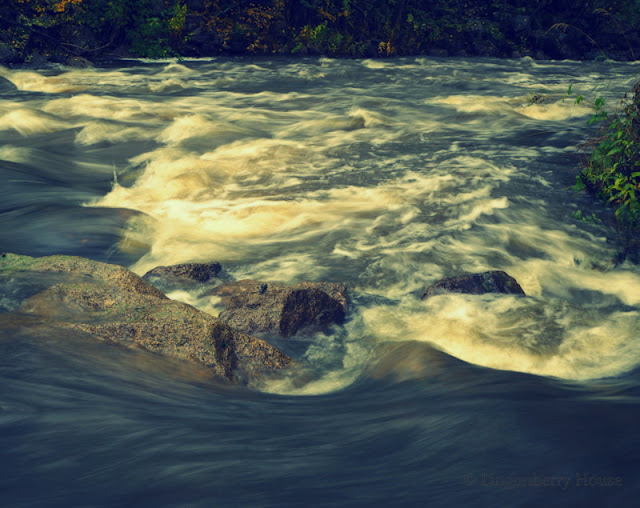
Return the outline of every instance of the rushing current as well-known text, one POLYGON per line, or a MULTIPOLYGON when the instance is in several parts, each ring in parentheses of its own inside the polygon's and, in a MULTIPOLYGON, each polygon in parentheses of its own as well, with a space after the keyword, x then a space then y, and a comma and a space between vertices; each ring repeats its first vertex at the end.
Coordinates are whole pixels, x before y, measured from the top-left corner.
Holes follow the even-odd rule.
MULTIPOLYGON (((0 330, 0 502, 4 507, 219 506, 631 506, 640 494, 640 268, 618 258, 609 211, 571 188, 578 170, 580 146, 596 131, 587 125, 591 107, 563 97, 568 88, 589 98, 606 95, 611 109, 639 77, 639 63, 413 58, 371 60, 220 58, 194 61, 130 61, 103 68, 0 69, 0 76, 13 83, 0 93, 0 250, 30 255, 69 254, 122 264, 141 274, 158 265, 219 261, 231 276, 277 282, 332 281, 348 283, 352 306, 345 326, 277 343, 310 371, 308 382, 271 381, 257 387, 229 387, 151 354, 59 336, 23 337, 0 330), (500 269, 515 277, 528 295, 442 295, 421 301, 419 291, 442 277, 500 269)), ((217 299, 178 291, 169 296, 216 314, 217 299)))

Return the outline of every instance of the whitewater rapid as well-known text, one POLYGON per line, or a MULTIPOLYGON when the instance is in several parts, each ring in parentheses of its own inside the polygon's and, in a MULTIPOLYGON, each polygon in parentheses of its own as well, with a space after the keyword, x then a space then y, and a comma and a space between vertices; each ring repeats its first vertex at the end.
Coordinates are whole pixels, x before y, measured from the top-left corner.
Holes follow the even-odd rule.
MULTIPOLYGON (((130 62, 129 67, 77 70, 54 68, 43 71, 0 69, 0 73, 25 95, 0 99, 0 133, 8 136, 0 151, 1 159, 25 168, 46 162, 46 136, 70 136, 72 170, 114 176, 107 194, 86 193, 76 199, 88 208, 134 210, 117 248, 143 252, 131 269, 141 274, 156 266, 187 262, 220 261, 232 276, 289 283, 328 280, 348 283, 354 302, 347 326, 310 337, 301 361, 318 370, 317 380, 303 387, 277 383, 263 389, 283 393, 320 393, 346 387, 359 376, 377 346, 390 342, 419 341, 473 365, 573 380, 587 380, 619 375, 640 364, 640 269, 628 263, 616 266, 611 228, 605 224, 589 224, 573 219, 574 212, 592 206, 590 198, 568 190, 578 168, 577 150, 588 135, 589 106, 563 97, 568 87, 588 94, 606 80, 608 87, 595 91, 616 100, 638 78, 636 63, 535 62, 529 58, 499 62, 410 58, 384 61, 319 59, 301 60, 233 60, 130 62), (505 270, 517 279, 529 297, 445 295, 419 301, 420 290, 442 277, 494 269, 505 270), (545 96, 543 101, 532 101, 532 93, 545 96)), ((217 301, 184 292, 171 295, 215 314, 217 301)))

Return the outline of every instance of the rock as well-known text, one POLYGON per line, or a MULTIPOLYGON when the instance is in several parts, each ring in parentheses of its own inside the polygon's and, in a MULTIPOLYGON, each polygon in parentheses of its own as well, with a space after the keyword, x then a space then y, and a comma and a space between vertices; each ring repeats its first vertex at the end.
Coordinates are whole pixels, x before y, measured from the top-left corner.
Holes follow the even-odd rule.
POLYGON ((0 76, 0 93, 8 93, 17 91, 17 87, 10 81, 4 77, 0 76))
POLYGON ((258 334, 272 333, 290 338, 304 328, 321 329, 335 323, 339 324, 343 322, 348 309, 346 285, 336 283, 301 283, 294 286, 251 280, 243 280, 223 285, 215 289, 210 293, 221 297, 225 310, 219 314, 219 318, 245 333, 258 334))
POLYGON ((78 68, 93 68, 93 63, 89 60, 81 56, 74 55, 68 57, 65 62, 65 64, 71 67, 78 68))
POLYGON ((220 377, 233 382, 249 382, 258 376, 273 373, 293 364, 292 359, 267 343, 233 329, 227 324, 186 304, 168 299, 163 293, 125 268, 71 256, 56 256, 36 258, 5 253, 0 256, 0 278, 14 278, 40 276, 39 285, 49 286, 21 302, 18 311, 19 315, 27 315, 38 319, 39 326, 46 325, 83 332, 97 338, 204 364, 220 377))
POLYGON ((430 286, 422 293, 421 300, 433 296, 446 293, 457 293, 476 294, 495 293, 524 295, 524 292, 516 280, 503 271, 489 271, 478 274, 471 274, 448 278, 441 280, 430 286))
POLYGON ((0 43, 0 65, 4 65, 14 63, 20 63, 20 57, 16 50, 8 43, 0 43))
POLYGON ((499 53, 498 49, 494 42, 490 40, 482 40, 473 42, 473 47, 475 52, 478 56, 487 57, 498 57, 499 53))
POLYGON ((167 266, 159 266, 145 273, 142 278, 146 281, 164 291, 171 291, 177 289, 184 289, 193 287, 200 284, 211 283, 217 280, 218 284, 222 281, 216 279, 221 275, 222 267, 219 263, 190 263, 167 266))
POLYGON ((48 66, 51 63, 48 57, 37 52, 34 52, 28 56, 27 60, 27 64, 32 68, 40 68, 48 66))

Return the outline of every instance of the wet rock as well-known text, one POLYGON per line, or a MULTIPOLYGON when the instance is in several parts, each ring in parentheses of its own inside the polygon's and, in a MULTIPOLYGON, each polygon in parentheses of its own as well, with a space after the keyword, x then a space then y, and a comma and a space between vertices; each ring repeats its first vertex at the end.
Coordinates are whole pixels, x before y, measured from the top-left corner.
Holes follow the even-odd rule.
POLYGON ((495 57, 499 56, 499 51, 495 43, 490 40, 481 40, 473 43, 473 47, 475 52, 478 56, 489 57, 495 57))
POLYGON ((15 49, 11 45, 7 43, 0 43, 0 65, 3 65, 15 63, 19 63, 21 59, 19 55, 15 49))
POLYGON ((35 258, 5 253, 0 256, 0 278, 17 278, 37 274, 41 276, 40 284, 49 287, 20 302, 19 315, 27 315, 37 319, 40 326, 61 327, 85 333, 97 338, 204 364, 220 377, 233 382, 249 382, 259 376, 275 372, 293 364, 291 358, 265 342, 235 330, 225 323, 186 304, 168 299, 163 293, 125 268, 76 257, 58 256, 35 258))
POLYGON ((221 275, 222 267, 219 263, 189 263, 166 266, 159 266, 145 273, 142 278, 146 281, 164 291, 169 291, 177 289, 187 289, 200 284, 222 282, 217 278, 221 275))
POLYGON ((39 69, 37 68, 47 67, 51 63, 48 57, 44 55, 37 52, 33 52, 35 53, 30 54, 27 60, 29 67, 39 69))
POLYGON ((335 323, 339 324, 343 322, 348 309, 346 285, 336 283, 301 283, 293 286, 252 280, 243 280, 223 285, 215 289, 210 293, 221 297, 225 309, 218 317, 244 333, 257 334, 273 333, 290 338, 304 328, 318 330, 335 323))
POLYGON ((17 90, 17 88, 12 82, 1 76, 0 77, 0 93, 8 93, 13 92, 17 90))
POLYGON ((74 55, 67 58, 65 62, 66 65, 76 68, 89 68, 93 67, 93 63, 88 59, 81 56, 74 55))
POLYGON ((448 293, 480 294, 491 293, 514 294, 524 295, 524 292, 516 280, 503 271, 490 271, 477 274, 470 274, 448 278, 439 281, 425 289, 422 294, 421 299, 425 299, 429 297, 441 294, 448 293))

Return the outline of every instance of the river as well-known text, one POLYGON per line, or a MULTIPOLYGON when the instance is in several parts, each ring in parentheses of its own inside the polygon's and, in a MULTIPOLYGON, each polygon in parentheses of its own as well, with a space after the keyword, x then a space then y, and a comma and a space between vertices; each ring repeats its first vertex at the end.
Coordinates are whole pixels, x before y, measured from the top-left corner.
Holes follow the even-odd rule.
MULTIPOLYGON (((125 265, 140 275, 159 264, 220 261, 230 276, 278 282, 341 281, 350 286, 351 310, 345 326, 277 343, 310 370, 309 382, 274 381, 251 387, 229 387, 150 354, 45 333, 38 338, 0 330, 0 500, 5 507, 217 506, 631 506, 640 493, 640 267, 617 261, 609 212, 586 195, 571 190, 579 164, 579 147, 595 130, 587 125, 589 105, 562 98, 568 87, 589 97, 606 96, 611 107, 639 78, 639 63, 413 58, 374 60, 216 58, 178 61, 125 61, 99 68, 0 69, 0 76, 14 83, 0 94, 0 250, 30 255, 69 254, 125 265), (509 295, 443 295, 420 301, 420 290, 444 276, 501 269, 518 279, 528 298, 509 295)), ((169 295, 213 314, 219 311, 217 298, 178 291, 169 295)))

